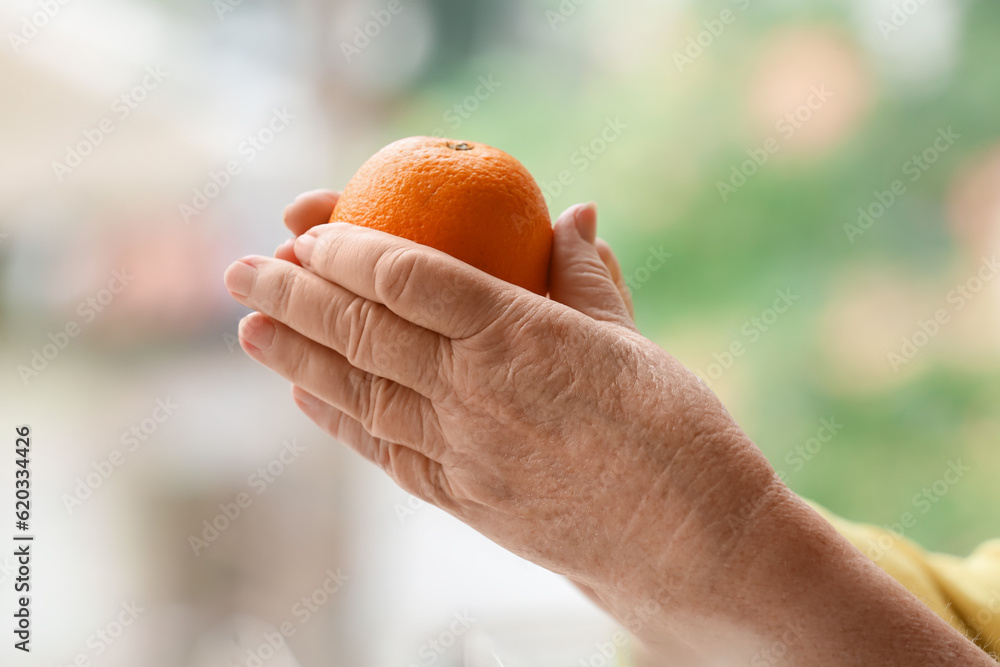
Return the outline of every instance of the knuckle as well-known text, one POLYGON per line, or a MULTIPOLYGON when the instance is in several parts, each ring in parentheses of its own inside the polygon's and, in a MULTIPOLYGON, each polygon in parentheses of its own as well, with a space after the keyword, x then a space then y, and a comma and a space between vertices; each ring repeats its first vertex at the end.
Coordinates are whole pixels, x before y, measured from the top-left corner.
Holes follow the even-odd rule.
POLYGON ((344 312, 346 309, 344 305, 344 298, 337 296, 327 301, 322 308, 320 321, 323 332, 335 339, 339 339, 342 328, 342 323, 344 319, 344 312))
POLYGON ((378 324, 375 320, 375 304, 361 297, 354 297, 344 310, 340 331, 344 342, 344 355, 352 365, 357 365, 366 349, 374 327, 378 324))
POLYGON ((297 272, 291 271, 279 271, 273 279, 269 302, 273 304, 274 311, 274 315, 282 320, 287 315, 291 308, 298 282, 298 276, 297 272))
POLYGON ((290 350, 288 362, 289 366, 289 372, 292 377, 297 379, 306 377, 313 366, 311 362, 309 346, 300 340, 290 350))
POLYGON ((362 422, 368 432, 377 437, 383 436, 382 422, 386 415, 397 386, 393 383, 379 376, 368 376, 371 378, 368 384, 365 400, 363 402, 363 408, 362 422))
POLYGON ((358 405, 358 419, 366 430, 373 435, 378 421, 377 413, 381 406, 381 394, 384 390, 382 379, 376 376, 366 374, 359 384, 357 397, 358 405))
POLYGON ((357 377, 356 384, 353 388, 355 393, 353 398, 354 408, 354 416, 361 425, 370 433, 369 424, 371 420, 373 384, 374 376, 365 374, 357 377))
POLYGON ((347 437, 347 426, 349 417, 345 414, 338 411, 329 416, 326 425, 326 429, 332 437, 343 442, 347 437))
POLYGON ((429 502, 447 511, 457 507, 456 497, 452 489, 445 470, 443 466, 436 462, 429 460, 424 490, 429 502))
POLYGON ((425 457, 415 462, 412 477, 409 481, 409 491, 416 497, 434 506, 447 509, 453 505, 451 498, 445 489, 446 481, 443 481, 443 469, 439 464, 425 457))
POLYGON ((416 248, 404 247, 399 247, 391 250, 382 255, 376 262, 374 274, 374 290, 377 298, 383 303, 395 303, 401 299, 410 283, 419 257, 419 252, 416 248))
POLYGON ((323 306, 321 321, 323 329, 334 340, 334 345, 352 365, 357 366, 361 354, 363 353, 373 327, 377 326, 375 304, 360 296, 353 295, 333 298, 323 306))
POLYGON ((323 272, 329 271, 334 266, 338 263, 338 245, 331 243, 330 236, 326 233, 317 233, 315 236, 315 241, 310 260, 310 265, 323 272))
POLYGON ((369 374, 352 367, 347 374, 347 381, 351 396, 357 396, 363 391, 368 391, 367 385, 369 374))
POLYGON ((391 464, 391 456, 389 452, 388 443, 380 439, 375 441, 373 451, 373 462, 384 472, 388 472, 391 464))
POLYGON ((394 478, 394 462, 396 458, 398 445, 383 439, 377 439, 375 444, 374 459, 375 464, 384 472, 394 478))
POLYGON ((424 393, 433 401, 443 401, 451 390, 454 373, 454 361, 450 340, 442 338, 431 348, 431 354, 425 363, 421 364, 418 371, 419 381, 424 393))

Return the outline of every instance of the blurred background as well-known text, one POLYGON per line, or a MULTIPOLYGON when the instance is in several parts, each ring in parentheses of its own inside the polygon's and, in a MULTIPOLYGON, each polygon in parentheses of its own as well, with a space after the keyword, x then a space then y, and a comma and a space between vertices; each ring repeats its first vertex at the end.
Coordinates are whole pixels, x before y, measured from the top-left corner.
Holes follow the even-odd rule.
MULTIPOLYGON (((928 548, 960 554, 1000 532, 1000 283, 995 256, 1000 250, 1000 5, 985 1, 732 0, 696 3, 664 0, 408 0, 263 2, 259 0, 6 0, 0 10, 5 43, 0 50, 0 393, 6 442, 13 444, 13 426, 29 423, 33 432, 34 642, 30 657, 4 646, 4 664, 143 666, 495 665, 596 665, 614 626, 563 580, 501 550, 439 511, 410 498, 296 412, 284 382, 243 355, 235 338, 239 309, 221 286, 222 271, 235 257, 269 251, 286 238, 280 212, 302 190, 341 187, 367 157, 397 137, 429 133, 492 144, 520 158, 542 185, 554 216, 577 200, 598 202, 601 233, 619 254, 635 298, 639 328, 708 381, 794 490, 845 517, 893 527, 907 511, 917 519, 904 533, 928 548)), ((0 557, 1 613, 12 613, 13 557, 0 557)), ((0 458, 0 476, 13 479, 13 453, 0 458)), ((630 660, 617 645, 607 665, 630 660)))

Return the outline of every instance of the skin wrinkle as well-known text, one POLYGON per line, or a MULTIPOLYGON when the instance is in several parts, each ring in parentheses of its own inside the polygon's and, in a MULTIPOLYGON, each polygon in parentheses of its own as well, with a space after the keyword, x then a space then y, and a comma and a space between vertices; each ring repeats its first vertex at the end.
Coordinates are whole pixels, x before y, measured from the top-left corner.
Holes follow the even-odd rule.
MULTIPOLYGON (((428 330, 422 329, 426 334, 423 338, 433 340, 435 344, 428 350, 426 346, 422 348, 415 348, 416 336, 408 336, 396 338, 400 345, 400 355, 409 353, 413 356, 423 360, 421 367, 419 386, 414 388, 417 392, 433 401, 440 399, 442 390, 446 387, 446 370, 445 365, 449 360, 450 347, 448 339, 440 336, 428 330), (404 349, 402 345, 412 345, 404 349)), ((394 317, 393 312, 383 309, 379 309, 379 319, 376 325, 381 327, 387 319, 394 317)), ((392 356, 387 353, 388 361, 393 361, 392 356)))
MULTIPOLYGON (((279 271, 277 272, 271 271, 272 267, 269 265, 262 270, 271 273, 276 273, 275 283, 272 289, 272 300, 276 305, 276 310, 275 317, 280 320, 287 320, 290 305, 297 288, 301 290, 301 284, 299 278, 299 274, 292 272, 279 271)), ((255 289, 260 280, 260 276, 255 283, 255 289)), ((258 266, 258 273, 263 269, 258 266)))
POLYGON ((447 511, 449 505, 442 481, 443 466, 431 459, 414 457, 413 460, 417 470, 414 476, 420 482, 420 487, 414 495, 423 500, 447 511))
MULTIPOLYGON (((866 571, 877 569, 870 561, 848 544, 833 540, 836 536, 831 530, 813 531, 796 543, 801 551, 798 558, 788 560, 783 566, 790 582, 804 582, 813 587, 817 579, 814 575, 814 563, 820 561, 831 561, 844 564, 847 574, 853 581, 851 585, 856 585, 862 581, 866 571)), ((831 626, 830 638, 843 637, 847 639, 863 635, 868 628, 862 619, 873 615, 885 617, 883 603, 875 598, 866 597, 856 602, 855 613, 847 617, 847 623, 841 627, 831 626)), ((913 631, 920 638, 921 631, 913 626, 929 623, 928 619, 913 614, 913 607, 906 611, 907 605, 916 601, 893 581, 893 595, 903 602, 896 610, 897 618, 890 617, 896 627, 895 636, 904 638, 906 644, 914 645, 912 640, 905 637, 913 631), (905 622, 907 629, 902 635, 899 620, 913 618, 905 622)), ((790 610, 795 610, 801 590, 793 585, 782 588, 770 587, 766 589, 767 595, 763 600, 777 596, 782 600, 781 604, 790 610)), ((805 515, 805 506, 792 496, 793 503, 772 514, 779 517, 790 508, 805 515)), ((842 664, 860 664, 861 653, 854 654, 847 648, 838 653, 848 662, 842 664)), ((749 564, 754 568, 767 567, 768 563, 750 559, 749 564)), ((753 572, 748 572, 747 577, 751 582, 755 579, 753 572)), ((928 626, 927 635, 935 636, 928 626)), ((781 542, 776 540, 775 545, 780 546, 781 542)), ((935 622, 940 620, 933 616, 935 622)), ((929 656, 933 651, 924 654, 929 656)))
MULTIPOLYGON (((658 564, 666 562, 668 568, 674 559, 670 554, 678 543, 684 544, 689 539, 685 531, 686 524, 695 519, 698 515, 690 511, 682 513, 679 519, 674 516, 673 509, 676 505, 672 500, 677 494, 677 490, 669 487, 664 493, 664 507, 671 509, 670 516, 672 525, 670 530, 662 534, 663 545, 658 564)), ((630 534, 630 539, 638 540, 637 536, 630 534)), ((676 550, 682 553, 686 553, 684 548, 676 550)), ((666 479, 666 474, 660 479, 666 479)), ((670 569, 665 569, 669 573, 670 569)))
MULTIPOLYGON (((324 331, 335 332, 342 330, 342 326, 340 322, 343 315, 343 307, 339 299, 335 298, 326 302, 321 309, 321 325, 324 331)), ((350 362, 350 357, 346 354, 344 355, 350 362)))
MULTIPOLYGON (((726 524, 731 529, 731 525, 728 520, 719 518, 721 514, 713 507, 705 511, 705 502, 694 505, 689 513, 689 516, 697 514, 697 521, 703 525, 707 524, 710 528, 717 524, 726 524)), ((742 543, 742 538, 747 525, 752 525, 752 515, 741 521, 742 529, 730 530, 729 538, 721 540, 721 544, 717 545, 716 554, 727 555, 742 543)), ((708 469, 704 469, 697 473, 692 483, 697 483, 702 477, 709 477, 710 486, 701 496, 714 498, 718 490, 725 489, 731 482, 722 478, 714 477, 708 469)), ((760 503, 757 499, 748 501, 754 506, 760 503)), ((683 522, 678 528, 678 532, 682 532, 684 528, 683 522)))
POLYGON ((361 390, 359 394, 368 398, 360 403, 361 414, 359 420, 368 432, 380 438, 385 438, 388 432, 387 427, 382 424, 385 415, 390 414, 389 410, 393 401, 393 394, 397 394, 394 388, 399 386, 390 383, 383 378, 368 376, 367 391, 361 390))
MULTIPOLYGON (((433 381, 429 383, 433 391, 426 395, 431 400, 439 419, 441 415, 436 411, 439 404, 443 407, 446 396, 450 395, 447 379, 456 376, 454 345, 453 341, 446 337, 441 337, 436 353, 436 357, 432 365, 435 370, 433 381)), ((416 350, 410 349, 411 353, 418 354, 416 350)))
MULTIPOLYGON (((371 335, 365 336, 366 332, 376 331, 385 327, 397 316, 381 304, 354 297, 347 307, 339 306, 341 310, 339 317, 335 314, 338 306, 335 301, 331 309, 334 313, 328 316, 324 312, 324 321, 331 319, 328 330, 343 331, 343 321, 347 320, 348 342, 344 355, 353 363, 361 358, 362 350, 368 349, 372 350, 371 361, 377 372, 378 348, 371 335)), ((428 350, 425 345, 417 355, 415 349, 411 348, 411 352, 425 360, 423 365, 430 365, 435 368, 439 368, 441 364, 441 351, 444 339, 434 332, 424 329, 422 339, 432 338, 438 344, 428 350)), ((419 382, 420 387, 415 389, 419 393, 421 388, 441 384, 429 380, 419 382)), ((417 336, 407 335, 404 337, 398 337, 391 343, 397 343, 402 338, 416 343, 417 336)))
POLYGON ((419 449, 427 458, 443 462, 447 461, 447 450, 433 444, 444 441, 438 428, 427 419, 426 398, 416 394, 416 401, 410 390, 397 384, 386 381, 376 395, 375 414, 388 415, 397 409, 406 413, 414 420, 413 426, 416 433, 421 433, 425 435, 424 446, 419 449), (402 404, 398 409, 394 406, 402 404), (432 436, 427 438, 428 433, 432 436))
POLYGON ((654 497, 658 496, 661 492, 660 487, 670 485, 668 478, 668 471, 666 470, 661 473, 659 477, 653 481, 648 492, 643 495, 632 513, 630 519, 624 524, 622 535, 622 541, 627 543, 635 539, 635 535, 640 532, 640 527, 646 529, 641 532, 647 532, 649 528, 648 518, 644 512, 646 507, 654 497))
POLYGON ((344 355, 351 364, 357 364, 360 359, 360 351, 364 349, 362 344, 366 329, 365 325, 366 313, 370 312, 372 302, 355 296, 349 302, 347 306, 340 306, 339 316, 335 317, 332 331, 337 332, 339 338, 346 341, 344 348, 344 355))
POLYGON ((302 345, 298 347, 296 358, 292 363, 292 367, 297 370, 298 373, 304 375, 308 372, 313 360, 310 354, 309 346, 302 345))
POLYGON ((432 487, 438 491, 439 497, 434 498, 435 504, 450 513, 455 511, 454 502, 455 494, 451 482, 448 478, 445 468, 441 465, 432 468, 433 476, 430 478, 433 480, 432 487))
POLYGON ((374 291, 377 300, 390 307, 404 300, 412 283, 416 263, 420 260, 420 251, 416 249, 403 247, 394 249, 379 256, 375 263, 374 274, 374 291))
POLYGON ((386 473, 391 475, 393 471, 391 455, 393 444, 377 437, 375 441, 376 446, 375 461, 376 465, 386 473))
MULTIPOLYGON (((492 340, 500 340, 509 341, 516 338, 518 333, 526 326, 530 324, 537 324, 538 305, 534 299, 524 299, 519 289, 512 299, 504 298, 510 295, 502 295, 498 308, 491 314, 489 322, 475 336, 490 336, 492 340)), ((466 336, 463 341, 472 337, 466 336)))

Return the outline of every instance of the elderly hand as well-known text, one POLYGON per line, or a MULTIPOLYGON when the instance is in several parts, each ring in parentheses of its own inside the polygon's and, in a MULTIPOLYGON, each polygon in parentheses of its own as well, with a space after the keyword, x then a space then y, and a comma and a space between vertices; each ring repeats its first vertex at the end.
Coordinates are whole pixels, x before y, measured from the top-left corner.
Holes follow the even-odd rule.
POLYGON ((803 617, 804 600, 774 588, 785 570, 816 554, 800 536, 806 523, 828 546, 839 538, 790 493, 713 393, 673 357, 635 331, 620 271, 607 246, 597 240, 594 208, 577 205, 555 222, 550 299, 497 280, 441 252, 380 232, 341 223, 325 224, 336 202, 335 193, 312 193, 292 205, 285 217, 298 239, 277 249, 276 258, 247 257, 231 265, 224 280, 237 301, 257 311, 240 322, 240 339, 248 354, 291 381, 298 406, 324 430, 382 468, 401 488, 447 511, 509 550, 576 581, 632 630, 654 644, 682 638, 703 655, 742 659, 783 634, 787 619, 803 617))

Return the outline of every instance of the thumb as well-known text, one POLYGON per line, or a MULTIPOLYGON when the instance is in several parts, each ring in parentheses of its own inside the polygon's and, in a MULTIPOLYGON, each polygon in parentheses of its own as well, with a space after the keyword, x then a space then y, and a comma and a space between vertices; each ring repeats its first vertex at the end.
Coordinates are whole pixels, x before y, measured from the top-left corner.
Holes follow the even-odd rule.
POLYGON ((625 326, 631 329, 635 328, 627 306, 609 269, 598 250, 596 237, 597 219, 596 208, 593 203, 574 206, 563 213, 555 222, 550 276, 550 297, 555 301, 562 303, 595 319, 625 326))

